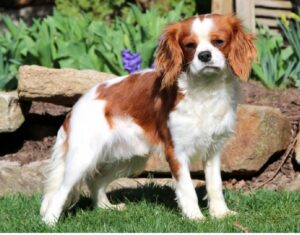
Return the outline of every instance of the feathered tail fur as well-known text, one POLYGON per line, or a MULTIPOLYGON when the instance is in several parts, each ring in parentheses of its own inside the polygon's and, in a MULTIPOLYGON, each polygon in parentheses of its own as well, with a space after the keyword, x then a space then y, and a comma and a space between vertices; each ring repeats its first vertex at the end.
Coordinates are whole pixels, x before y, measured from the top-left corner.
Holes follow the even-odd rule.
MULTIPOLYGON (((68 150, 67 139, 67 135, 62 126, 58 132, 56 142, 53 148, 52 155, 47 166, 45 170, 45 178, 43 184, 43 192, 42 203, 40 213, 42 216, 46 213, 49 203, 53 196, 59 189, 62 184, 64 177, 65 167, 66 155, 68 150)), ((80 184, 78 184, 72 191, 69 195, 67 202, 65 203, 65 207, 69 207, 74 202, 78 201, 79 197, 80 184)))

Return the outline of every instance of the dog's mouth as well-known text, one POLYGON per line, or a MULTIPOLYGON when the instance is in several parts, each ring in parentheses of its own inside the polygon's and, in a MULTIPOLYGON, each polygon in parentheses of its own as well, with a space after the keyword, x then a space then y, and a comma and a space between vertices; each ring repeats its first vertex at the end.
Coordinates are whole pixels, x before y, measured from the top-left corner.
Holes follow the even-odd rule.
POLYGON ((203 73, 210 73, 208 74, 213 73, 217 73, 221 71, 221 68, 216 66, 212 66, 208 65, 210 66, 204 66, 206 67, 202 68, 200 72, 203 73))
POLYGON ((203 67, 195 72, 191 71, 193 70, 190 71, 192 75, 193 76, 201 79, 205 78, 209 78, 218 77, 222 72, 223 70, 224 69, 218 66, 211 65, 207 65, 203 67))

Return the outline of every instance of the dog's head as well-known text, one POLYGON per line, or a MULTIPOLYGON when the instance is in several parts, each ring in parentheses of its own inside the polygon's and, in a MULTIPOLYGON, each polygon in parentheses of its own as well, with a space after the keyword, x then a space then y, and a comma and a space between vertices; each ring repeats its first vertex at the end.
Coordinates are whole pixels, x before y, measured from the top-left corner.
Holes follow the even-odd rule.
POLYGON ((165 87, 171 86, 176 80, 181 72, 186 72, 195 77, 215 75, 222 72, 230 70, 238 77, 242 80, 247 81, 251 68, 251 64, 256 55, 256 49, 254 45, 254 36, 249 33, 245 32, 240 21, 235 16, 224 16, 216 14, 211 14, 192 17, 183 21, 167 26, 162 35, 157 51, 155 63, 156 68, 164 74, 163 85, 165 87))

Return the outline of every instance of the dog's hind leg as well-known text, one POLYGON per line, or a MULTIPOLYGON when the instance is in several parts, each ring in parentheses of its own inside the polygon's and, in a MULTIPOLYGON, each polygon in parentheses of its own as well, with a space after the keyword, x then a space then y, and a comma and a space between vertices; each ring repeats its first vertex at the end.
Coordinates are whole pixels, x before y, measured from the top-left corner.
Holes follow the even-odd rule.
POLYGON ((94 162, 95 153, 94 153, 88 149, 77 147, 79 148, 70 149, 67 154, 66 159, 64 171, 64 176, 61 184, 57 191, 53 195, 49 201, 47 209, 44 214, 42 220, 47 224, 51 225, 55 224, 58 220, 68 198, 69 194, 77 183, 84 178, 86 174, 90 169, 94 162))
POLYGON ((106 189, 109 184, 114 180, 121 177, 124 177, 139 173, 143 170, 148 159, 145 157, 133 157, 132 159, 123 161, 119 161, 111 164, 108 164, 102 167, 99 173, 96 173, 94 176, 87 179, 87 183, 90 190, 92 198, 96 207, 107 209, 113 209, 122 210, 126 208, 124 203, 115 204, 111 204, 106 194, 106 189))
POLYGON ((114 209, 121 210, 125 209, 125 204, 122 203, 118 204, 111 204, 111 203, 107 197, 106 193, 106 189, 109 184, 114 180, 118 178, 118 176, 114 174, 113 169, 111 170, 113 171, 109 172, 98 173, 91 177, 87 180, 87 184, 90 190, 91 196, 95 207, 97 207, 105 209, 114 209))

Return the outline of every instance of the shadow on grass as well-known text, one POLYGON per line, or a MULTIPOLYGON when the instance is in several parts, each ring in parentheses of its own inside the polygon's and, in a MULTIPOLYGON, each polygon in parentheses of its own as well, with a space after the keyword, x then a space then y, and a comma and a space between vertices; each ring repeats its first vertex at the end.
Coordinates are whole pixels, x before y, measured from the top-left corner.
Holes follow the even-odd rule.
MULTIPOLYGON (((138 202, 145 201, 149 203, 152 203, 165 206, 167 208, 173 210, 177 210, 178 206, 175 198, 176 198, 174 189, 168 186, 158 186, 153 184, 149 184, 141 187, 135 188, 128 188, 115 190, 107 194, 109 200, 113 203, 119 203, 138 202)), ((79 210, 93 210, 93 204, 91 199, 87 197, 81 196, 80 200, 77 203, 74 207, 66 213, 72 216, 76 214, 79 210)), ((199 205, 202 209, 203 208, 207 207, 207 199, 203 200, 206 194, 205 186, 201 186, 196 188, 196 192, 198 197, 199 205)))

